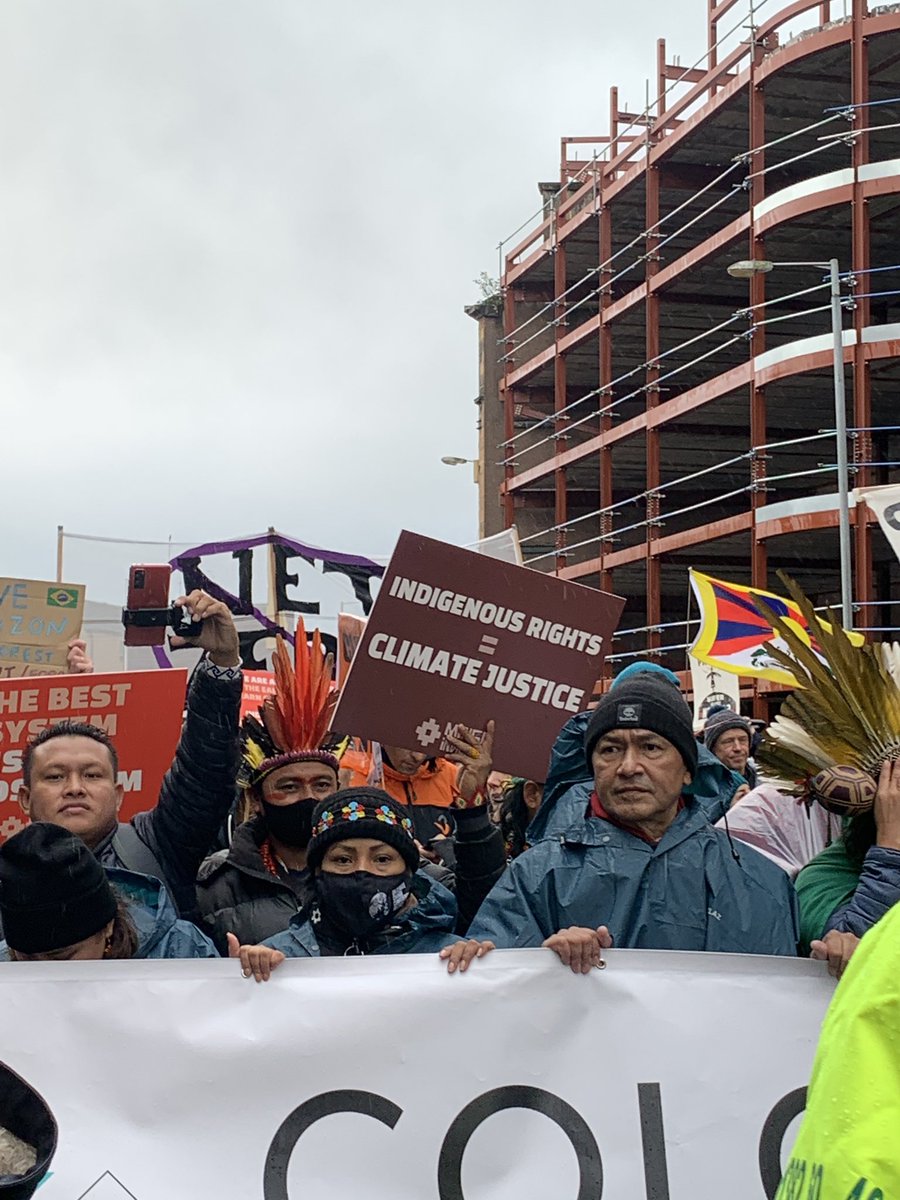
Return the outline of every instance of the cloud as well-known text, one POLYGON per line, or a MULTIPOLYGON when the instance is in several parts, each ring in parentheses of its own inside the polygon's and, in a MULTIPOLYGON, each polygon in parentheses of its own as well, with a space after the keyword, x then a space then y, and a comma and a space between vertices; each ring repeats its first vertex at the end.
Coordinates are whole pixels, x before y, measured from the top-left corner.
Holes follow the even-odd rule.
POLYGON ((691 62, 702 50, 703 0, 638 0, 626 10, 611 0, 577 0, 557 9, 528 0, 311 4, 300 0, 47 0, 0 10, 0 393, 4 399, 2 574, 47 575, 52 569, 55 525, 111 536, 202 541, 275 525, 306 540, 362 553, 386 553, 402 526, 463 543, 475 536, 476 508, 470 473, 441 466, 441 454, 475 454, 476 328, 461 309, 478 296, 473 281, 482 270, 497 274, 497 244, 539 205, 535 181, 556 176, 560 134, 605 132, 609 84, 618 82, 623 103, 642 108, 645 77, 654 72, 656 35, 691 62))

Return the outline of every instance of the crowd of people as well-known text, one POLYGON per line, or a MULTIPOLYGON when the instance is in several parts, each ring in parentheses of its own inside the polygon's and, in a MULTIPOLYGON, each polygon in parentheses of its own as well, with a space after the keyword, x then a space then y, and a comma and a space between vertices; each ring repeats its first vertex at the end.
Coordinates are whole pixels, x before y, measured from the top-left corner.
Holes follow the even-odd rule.
MULTIPOLYGON (((276 690, 255 715, 239 722, 242 676, 235 625, 227 606, 199 590, 179 599, 199 625, 194 643, 206 652, 190 681, 181 738, 155 807, 123 823, 118 818, 123 796, 114 742, 93 725, 65 720, 44 729, 25 750, 20 802, 31 823, 0 847, 0 959, 7 961, 230 957, 247 978, 265 981, 286 957, 433 953, 436 967, 461 973, 494 948, 547 947, 574 973, 590 973, 610 947, 813 956, 840 976, 864 934, 900 899, 900 765, 883 762, 871 806, 839 817, 817 802, 808 778, 799 791, 764 777, 765 741, 756 761, 758 731, 746 717, 727 709, 712 711, 698 737, 677 676, 652 662, 635 663, 620 673, 594 707, 571 718, 559 732, 543 781, 496 775, 492 760, 493 726, 457 738, 443 759, 396 746, 375 746, 331 727, 335 699, 330 658, 300 628, 293 658, 281 642, 275 654, 276 690)), ((83 645, 71 648, 70 670, 91 670, 83 645)))

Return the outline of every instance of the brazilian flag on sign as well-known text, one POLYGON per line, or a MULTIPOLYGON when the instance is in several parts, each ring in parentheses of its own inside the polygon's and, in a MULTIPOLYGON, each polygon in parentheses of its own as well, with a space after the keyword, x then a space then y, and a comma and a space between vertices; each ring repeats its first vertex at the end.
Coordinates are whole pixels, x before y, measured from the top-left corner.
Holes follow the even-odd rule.
POLYGON ((78 607, 78 595, 76 591, 65 588, 50 588, 47 594, 47 602, 48 606, 73 609, 78 607))

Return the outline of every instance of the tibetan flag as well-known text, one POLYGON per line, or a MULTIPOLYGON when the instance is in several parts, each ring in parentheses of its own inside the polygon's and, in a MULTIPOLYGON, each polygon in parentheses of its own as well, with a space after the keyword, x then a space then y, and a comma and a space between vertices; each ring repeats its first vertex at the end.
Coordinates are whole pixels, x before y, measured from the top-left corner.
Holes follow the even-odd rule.
MULTIPOLYGON (((799 636, 816 652, 815 632, 809 629, 801 612, 793 601, 762 590, 718 580, 691 569, 690 576, 691 584, 700 609, 701 623, 698 635, 689 653, 702 662, 736 675, 762 678, 795 688, 798 681, 769 655, 764 644, 770 643, 787 652, 787 647, 754 603, 754 597, 761 597, 776 614, 791 622, 799 636)), ((849 633, 851 640, 856 646, 865 642, 862 634, 849 633)))

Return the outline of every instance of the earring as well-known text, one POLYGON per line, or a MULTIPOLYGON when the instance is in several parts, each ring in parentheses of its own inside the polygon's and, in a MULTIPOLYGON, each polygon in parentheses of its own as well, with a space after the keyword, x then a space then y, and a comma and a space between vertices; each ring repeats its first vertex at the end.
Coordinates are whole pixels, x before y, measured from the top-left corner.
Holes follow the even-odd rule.
POLYGON ((108 958, 112 943, 112 934, 108 934, 106 938, 104 947, 103 958, 106 959, 108 958))

